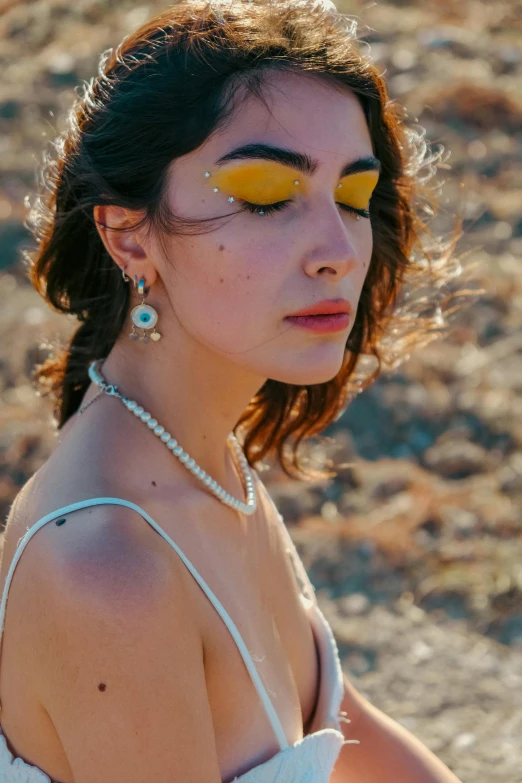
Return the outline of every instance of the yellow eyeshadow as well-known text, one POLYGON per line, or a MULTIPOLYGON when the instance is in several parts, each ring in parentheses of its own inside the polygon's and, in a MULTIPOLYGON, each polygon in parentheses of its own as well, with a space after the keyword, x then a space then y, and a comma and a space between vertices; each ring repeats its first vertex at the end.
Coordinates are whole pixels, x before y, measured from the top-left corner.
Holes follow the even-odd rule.
POLYGON ((238 165, 231 166, 213 173, 208 183, 227 195, 256 204, 265 205, 288 199, 297 192, 304 192, 305 186, 302 176, 296 171, 276 162, 260 160, 238 165), (298 184, 294 184, 297 179, 298 184))
MULTIPOLYGON (((209 184, 228 196, 260 205, 267 205, 288 199, 297 193, 307 192, 308 188, 305 177, 293 169, 274 161, 257 160, 246 163, 234 163, 211 174, 209 184)), ((341 180, 335 191, 335 199, 357 209, 364 209, 368 207, 368 203, 379 178, 379 172, 372 170, 348 175, 341 180)))
POLYGON ((336 201, 341 201, 349 206, 359 209, 364 209, 368 207, 368 203, 379 178, 379 173, 373 170, 356 173, 343 178, 336 190, 336 201))

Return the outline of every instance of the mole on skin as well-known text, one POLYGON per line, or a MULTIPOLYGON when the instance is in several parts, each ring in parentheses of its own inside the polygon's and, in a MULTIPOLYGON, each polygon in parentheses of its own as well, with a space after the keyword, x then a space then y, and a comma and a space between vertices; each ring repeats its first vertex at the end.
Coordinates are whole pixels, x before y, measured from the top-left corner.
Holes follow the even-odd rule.
POLYGON ((106 686, 105 683, 101 683, 98 685, 98 689, 103 692, 104 691, 106 690, 106 686))

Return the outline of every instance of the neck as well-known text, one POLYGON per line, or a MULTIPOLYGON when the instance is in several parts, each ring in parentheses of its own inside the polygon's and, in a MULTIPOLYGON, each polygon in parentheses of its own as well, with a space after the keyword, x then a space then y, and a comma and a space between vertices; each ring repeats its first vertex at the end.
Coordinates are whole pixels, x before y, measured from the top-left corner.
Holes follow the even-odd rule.
MULTIPOLYGON (((119 393, 136 401, 158 421, 201 468, 227 490, 230 465, 233 460, 231 448, 227 440, 242 413, 266 379, 253 374, 194 343, 162 340, 156 343, 142 344, 136 341, 126 345, 127 334, 125 330, 99 369, 106 382, 118 387, 119 393)), ((86 402, 98 391, 96 387, 89 390, 86 402)))

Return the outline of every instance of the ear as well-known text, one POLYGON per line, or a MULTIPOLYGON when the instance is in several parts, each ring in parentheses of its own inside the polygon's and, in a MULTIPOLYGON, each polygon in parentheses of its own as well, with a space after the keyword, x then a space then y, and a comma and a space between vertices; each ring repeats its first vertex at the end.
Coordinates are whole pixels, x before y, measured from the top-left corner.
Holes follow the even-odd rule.
POLYGON ((148 254, 145 243, 140 237, 137 230, 131 228, 138 222, 140 215, 134 211, 113 205, 98 205, 93 208, 93 216, 97 230, 108 253, 120 269, 124 270, 131 279, 145 277, 147 286, 153 285, 157 278, 157 271, 148 254))

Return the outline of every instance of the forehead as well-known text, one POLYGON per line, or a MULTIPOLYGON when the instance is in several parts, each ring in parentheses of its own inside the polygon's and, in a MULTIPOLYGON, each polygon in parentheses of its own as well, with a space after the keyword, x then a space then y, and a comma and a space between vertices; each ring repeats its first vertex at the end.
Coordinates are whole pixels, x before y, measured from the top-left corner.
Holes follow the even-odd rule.
POLYGON ((198 152, 210 166, 220 155, 241 144, 260 141, 306 153, 320 162, 320 168, 328 171, 337 170, 356 157, 372 154, 372 144, 364 113, 355 95, 347 88, 333 86, 313 74, 273 72, 264 74, 262 91, 263 101, 240 88, 236 102, 236 107, 227 124, 209 138, 198 152))

